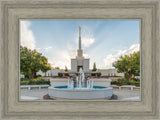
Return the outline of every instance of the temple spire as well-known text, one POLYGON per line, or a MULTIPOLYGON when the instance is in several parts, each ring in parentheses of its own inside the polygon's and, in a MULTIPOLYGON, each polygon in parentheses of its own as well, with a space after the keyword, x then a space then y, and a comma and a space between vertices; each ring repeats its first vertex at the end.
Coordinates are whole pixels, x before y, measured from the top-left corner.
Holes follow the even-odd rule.
POLYGON ((77 57, 83 57, 83 50, 81 48, 81 27, 79 25, 79 47, 77 51, 77 57))
POLYGON ((79 50, 81 50, 81 27, 79 25, 79 50))

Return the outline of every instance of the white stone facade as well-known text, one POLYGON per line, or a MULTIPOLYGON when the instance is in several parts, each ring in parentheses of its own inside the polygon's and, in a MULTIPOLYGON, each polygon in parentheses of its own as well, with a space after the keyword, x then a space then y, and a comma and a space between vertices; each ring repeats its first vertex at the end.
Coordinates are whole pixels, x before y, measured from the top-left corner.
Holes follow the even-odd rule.
POLYGON ((75 59, 71 59, 71 71, 74 72, 74 71, 77 72, 77 60, 75 59))
POLYGON ((83 62, 83 71, 85 72, 89 72, 89 59, 84 59, 83 62))
POLYGON ((118 73, 116 69, 99 69, 96 71, 101 73, 101 76, 119 76, 124 77, 124 73, 118 73))
POLYGON ((78 72, 78 66, 82 66, 84 72, 89 72, 90 71, 89 68, 89 59, 79 58, 75 59, 71 59, 71 72, 78 72))

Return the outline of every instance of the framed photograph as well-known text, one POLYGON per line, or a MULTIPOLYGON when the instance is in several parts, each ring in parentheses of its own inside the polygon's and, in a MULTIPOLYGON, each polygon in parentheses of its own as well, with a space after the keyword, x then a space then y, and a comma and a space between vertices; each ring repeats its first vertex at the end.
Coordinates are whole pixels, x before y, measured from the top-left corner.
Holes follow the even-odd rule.
POLYGON ((55 0, 47 1, 40 1, 36 0, 26 1, 9 1, 1 0, 1 65, 1 105, 2 107, 0 115, 1 119, 57 119, 101 119, 145 119, 147 120, 152 119, 159 120, 159 85, 159 49, 160 45, 159 40, 159 0, 153 0, 125 1, 121 0, 113 1, 104 0, 96 1, 76 1, 72 0, 66 1, 59 1, 55 0))
POLYGON ((21 75, 20 84, 20 99, 23 100, 39 100, 46 99, 63 100, 79 100, 83 99, 96 100, 140 100, 140 36, 140 20, 76 20, 37 20, 21 20, 20 23, 20 61, 20 71, 21 75), (47 89, 40 89, 45 88, 47 89))

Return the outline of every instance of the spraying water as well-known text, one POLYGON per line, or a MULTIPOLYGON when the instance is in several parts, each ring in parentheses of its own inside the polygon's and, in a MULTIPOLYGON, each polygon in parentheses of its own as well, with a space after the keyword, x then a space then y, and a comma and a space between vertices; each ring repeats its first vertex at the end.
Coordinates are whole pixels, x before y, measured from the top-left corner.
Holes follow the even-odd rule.
POLYGON ((76 76, 76 80, 75 81, 69 77, 68 80, 68 88, 73 89, 82 89, 83 88, 88 89, 92 89, 94 85, 93 79, 91 82, 91 80, 87 80, 85 79, 85 75, 81 67, 80 70, 80 71, 78 76, 76 76), (82 84, 86 83, 84 82, 88 83, 84 86, 82 86, 82 84), (74 81, 76 83, 76 87, 74 87, 74 81))

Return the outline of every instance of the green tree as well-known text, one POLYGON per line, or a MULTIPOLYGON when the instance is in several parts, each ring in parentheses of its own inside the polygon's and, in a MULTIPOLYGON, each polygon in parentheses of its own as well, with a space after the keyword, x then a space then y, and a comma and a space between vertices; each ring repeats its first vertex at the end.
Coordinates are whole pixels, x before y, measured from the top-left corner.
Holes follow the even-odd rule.
POLYGON ((50 63, 49 65, 48 63, 48 59, 46 57, 42 56, 43 55, 35 50, 28 49, 27 47, 20 46, 20 66, 21 72, 25 73, 30 79, 33 79, 35 76, 37 71, 38 72, 40 70, 45 71, 51 69, 50 63))
POLYGON ((139 52, 134 52, 134 53, 129 55, 121 56, 119 60, 117 60, 114 64, 113 62, 113 66, 117 69, 117 72, 122 73, 124 73, 125 77, 130 81, 130 80, 133 74, 134 76, 136 75, 140 75, 140 52, 138 51, 139 52))
POLYGON ((92 71, 96 71, 97 70, 96 65, 96 63, 94 62, 92 71))
POLYGON ((46 76, 46 72, 49 70, 51 70, 51 65, 49 64, 45 64, 44 67, 43 65, 41 70, 44 72, 45 72, 45 76, 46 76))
POLYGON ((54 69, 59 69, 57 70, 61 69, 59 67, 55 67, 54 69))
POLYGON ((65 71, 68 71, 68 69, 66 65, 65 67, 65 71))

